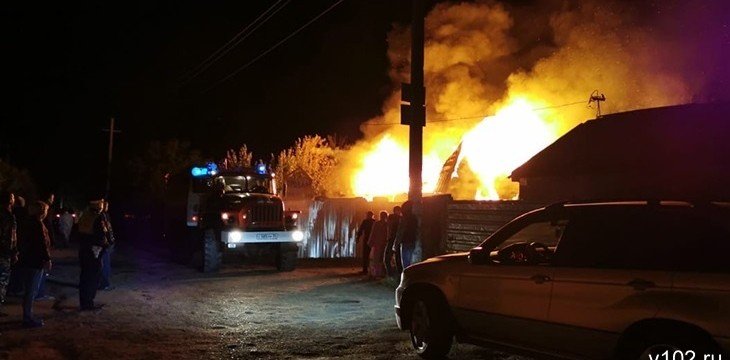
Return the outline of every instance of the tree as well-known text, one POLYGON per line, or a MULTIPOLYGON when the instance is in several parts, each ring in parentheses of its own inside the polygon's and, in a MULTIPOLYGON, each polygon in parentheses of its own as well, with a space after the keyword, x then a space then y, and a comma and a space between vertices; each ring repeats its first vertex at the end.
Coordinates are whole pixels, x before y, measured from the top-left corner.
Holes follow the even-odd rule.
POLYGON ((0 189, 7 190, 24 197, 34 199, 37 194, 37 188, 35 183, 28 171, 23 169, 20 169, 4 161, 0 160, 0 189))
POLYGON ((275 172, 277 177, 284 180, 284 181, 298 169, 304 171, 312 180, 312 185, 314 193, 318 196, 324 196, 335 192, 332 173, 338 162, 338 158, 339 148, 335 145, 330 143, 324 138, 318 135, 312 136, 305 136, 296 140, 295 144, 291 147, 280 152, 276 160, 275 172))
POLYGON ((243 144, 238 151, 231 149, 227 151, 226 156, 220 163, 219 166, 223 169, 230 170, 234 169, 247 168, 252 166, 253 152, 249 151, 246 144, 243 144))
POLYGON ((149 144, 144 154, 133 159, 129 165, 130 171, 134 176, 133 185, 140 191, 155 198, 159 198, 164 192, 166 181, 172 176, 187 170, 195 163, 200 162, 201 158, 199 152, 190 148, 190 143, 174 139, 164 142, 154 141, 149 144))

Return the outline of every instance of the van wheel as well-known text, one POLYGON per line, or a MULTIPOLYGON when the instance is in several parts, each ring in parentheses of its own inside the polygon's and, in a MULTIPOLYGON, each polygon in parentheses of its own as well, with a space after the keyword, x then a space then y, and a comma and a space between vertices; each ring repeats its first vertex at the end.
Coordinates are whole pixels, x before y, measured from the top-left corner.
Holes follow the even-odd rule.
POLYGON ((449 311, 430 298, 420 298, 415 300, 411 307, 410 326, 410 337, 412 344, 418 355, 425 359, 439 359, 444 357, 449 353, 453 340, 453 334, 451 325, 446 315, 449 311))
POLYGON ((215 233, 212 229, 204 230, 203 237, 203 258, 202 271, 205 273, 210 273, 219 272, 222 260, 222 254, 219 243, 216 238, 215 233))

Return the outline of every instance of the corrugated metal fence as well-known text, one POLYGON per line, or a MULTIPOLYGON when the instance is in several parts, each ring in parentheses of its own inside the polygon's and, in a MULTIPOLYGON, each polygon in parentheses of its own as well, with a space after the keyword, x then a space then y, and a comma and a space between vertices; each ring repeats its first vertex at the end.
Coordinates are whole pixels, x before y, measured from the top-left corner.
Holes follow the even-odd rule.
POLYGON ((300 251, 300 257, 309 258, 328 258, 355 257, 355 233, 359 224, 362 219, 367 202, 363 199, 357 199, 337 199, 315 200, 310 203, 306 215, 300 219, 305 235, 305 241, 300 251))
POLYGON ((519 201, 452 201, 447 206, 447 218, 445 251, 449 253, 467 251, 476 246, 502 226, 523 213, 543 206, 542 204, 530 203, 519 201))
POLYGON ((363 198, 336 198, 332 199, 321 199, 293 205, 303 209, 300 220, 301 229, 306 235, 298 257, 307 258, 322 258, 359 257, 363 256, 361 245, 357 243, 356 234, 357 230, 367 211, 373 211, 378 216, 379 211, 392 209, 395 203, 379 202, 368 202, 363 198))
MULTIPOLYGON (((517 201, 454 201, 447 195, 424 197, 424 210, 421 230, 424 258, 443 254, 470 250, 499 228, 519 215, 544 205, 517 201)), ((361 198, 349 198, 347 199, 326 199, 287 203, 289 209, 302 210, 300 225, 305 234, 305 239, 300 249, 299 258, 314 258, 361 257, 360 250, 355 238, 356 231, 366 211, 371 210, 377 214, 381 209, 390 210, 395 203, 373 203, 361 198)))

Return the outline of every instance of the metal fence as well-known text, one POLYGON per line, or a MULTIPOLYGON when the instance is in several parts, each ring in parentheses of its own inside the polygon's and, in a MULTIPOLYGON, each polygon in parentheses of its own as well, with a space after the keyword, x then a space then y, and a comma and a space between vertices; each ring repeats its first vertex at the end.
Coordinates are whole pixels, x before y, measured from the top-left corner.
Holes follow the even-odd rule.
MULTIPOLYGON (((447 196, 424 197, 424 211, 421 231, 423 239, 423 256, 427 257, 456 252, 467 251, 476 246, 500 227, 521 214, 544 205, 535 203, 527 203, 520 201, 456 201, 447 196)), ((299 258, 317 258, 362 257, 360 249, 356 240, 356 231, 366 211, 371 210, 376 214, 382 210, 390 210, 397 203, 369 202, 362 198, 308 200, 299 202, 287 202, 287 209, 301 210, 300 225, 305 237, 299 253, 299 258)))

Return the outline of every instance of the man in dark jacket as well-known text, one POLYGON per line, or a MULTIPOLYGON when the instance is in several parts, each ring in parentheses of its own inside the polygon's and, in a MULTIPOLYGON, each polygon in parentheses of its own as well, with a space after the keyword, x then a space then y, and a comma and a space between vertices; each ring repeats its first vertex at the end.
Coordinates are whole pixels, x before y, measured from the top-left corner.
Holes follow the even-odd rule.
POLYGON ((32 306, 38 292, 42 277, 44 276, 44 271, 51 270, 50 241, 49 232, 43 221, 46 216, 49 208, 47 204, 41 201, 37 201, 29 206, 29 220, 24 226, 24 232, 23 240, 19 246, 19 259, 17 268, 20 272, 25 291, 23 302, 23 326, 33 328, 43 326, 43 321, 33 316, 32 306))
POLYGON ((101 215, 107 230, 106 234, 107 234, 108 247, 103 251, 102 260, 101 280, 100 281, 99 290, 103 290, 107 291, 113 289, 110 281, 111 275, 111 255, 114 249, 115 239, 109 212, 109 201, 104 201, 103 209, 101 215))
POLYGON ((398 227, 401 217, 401 206, 395 206, 392 213, 388 217, 387 223, 388 229, 388 240, 385 251, 384 259, 387 275, 394 278, 399 277, 403 269, 401 260, 400 249, 393 249, 398 227), (393 257, 395 261, 395 268, 393 268, 393 257))
MULTIPOLYGON (((13 211, 14 217, 15 215, 17 227, 16 234, 17 247, 20 247, 24 232, 23 226, 28 222, 28 212, 24 198, 20 196, 15 196, 13 211)), ((8 295, 19 297, 23 295, 23 285, 21 275, 19 271, 14 271, 17 267, 17 263, 13 265, 10 276, 9 284, 7 290, 8 295)))
POLYGON ((402 216, 394 244, 394 249, 400 248, 401 253, 402 265, 404 269, 411 265, 414 252, 418 235, 418 219, 413 212, 413 203, 409 200, 404 203, 402 207, 402 216))
POLYGON ((0 316, 6 316, 7 314, 3 313, 1 308, 5 300, 5 296, 10 276, 11 267, 13 263, 17 261, 16 234, 17 225, 15 217, 12 212, 14 201, 14 194, 3 190, 0 194, 0 316))
POLYGON ((48 206, 47 216, 43 221, 48 231, 50 239, 52 246, 56 248, 60 248, 56 238, 54 221, 56 221, 55 217, 56 213, 54 206, 55 198, 55 193, 47 193, 45 200, 43 200, 48 206))
POLYGON ((101 215, 103 207, 103 200, 91 201, 90 206, 84 213, 79 221, 79 260, 81 268, 79 284, 79 297, 81 310, 94 310, 101 309, 102 305, 97 305, 93 303, 99 286, 102 266, 102 253, 108 245, 107 236, 107 232, 104 219, 101 215))
POLYGON ((363 252, 363 268, 362 272, 366 274, 368 273, 369 263, 370 246, 367 244, 374 222, 375 224, 374 214, 372 211, 368 211, 365 219, 361 223, 357 231, 356 236, 357 241, 362 242, 363 252))

